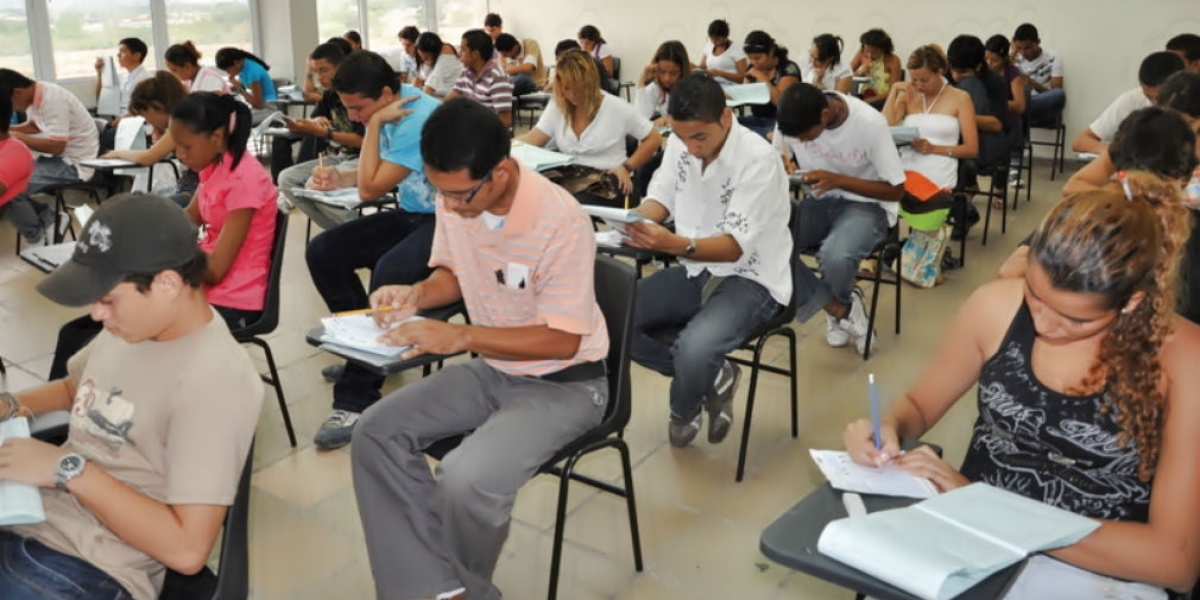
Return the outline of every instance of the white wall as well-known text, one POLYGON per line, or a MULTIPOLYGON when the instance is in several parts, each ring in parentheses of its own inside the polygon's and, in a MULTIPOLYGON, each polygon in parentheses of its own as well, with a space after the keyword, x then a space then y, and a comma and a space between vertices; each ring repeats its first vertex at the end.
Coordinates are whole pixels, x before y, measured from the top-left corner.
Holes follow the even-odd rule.
POLYGON ((503 15, 506 31, 539 40, 546 60, 558 40, 575 37, 580 25, 595 24, 623 62, 621 79, 631 81, 649 60, 660 42, 675 39, 683 41, 698 62, 709 21, 720 17, 729 21, 735 41, 740 42, 749 31, 762 28, 790 49, 791 56, 806 56, 812 37, 827 32, 841 36, 846 42, 845 61, 854 54, 860 33, 874 26, 888 30, 903 61, 919 45, 934 42, 946 47, 953 37, 964 32, 986 38, 998 32, 1010 37, 1018 24, 1029 21, 1037 26, 1044 45, 1064 57, 1068 133, 1070 141, 1119 93, 1137 85, 1136 71, 1145 54, 1162 49, 1168 39, 1181 32, 1200 32, 1200 4, 1195 0, 1037 0, 996 1, 968 0, 756 0, 752 2, 729 0, 704 1, 686 0, 607 0, 598 3, 588 0, 491 0, 491 9, 503 15))

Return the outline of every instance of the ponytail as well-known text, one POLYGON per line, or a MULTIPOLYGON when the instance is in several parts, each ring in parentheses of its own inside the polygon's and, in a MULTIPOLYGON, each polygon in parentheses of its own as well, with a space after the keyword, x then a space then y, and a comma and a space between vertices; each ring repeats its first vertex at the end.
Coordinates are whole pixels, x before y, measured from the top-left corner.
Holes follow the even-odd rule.
POLYGON ((177 105, 172 113, 172 120, 182 123, 197 133, 211 134, 222 129, 226 135, 226 149, 233 157, 231 168, 237 168, 245 153, 251 131, 251 112, 249 107, 231 95, 220 95, 209 92, 196 92, 187 96, 177 105))
POLYGON ((789 61, 789 49, 777 43, 773 45, 774 55, 777 59, 779 67, 781 67, 789 61))
POLYGON ((181 44, 175 44, 169 47, 164 54, 164 58, 167 63, 179 66, 198 66, 201 54, 190 40, 188 40, 181 44))
POLYGON ((817 36, 813 39, 813 43, 817 50, 818 60, 823 62, 827 62, 830 66, 839 64, 840 62, 844 44, 841 37, 826 33, 817 36))

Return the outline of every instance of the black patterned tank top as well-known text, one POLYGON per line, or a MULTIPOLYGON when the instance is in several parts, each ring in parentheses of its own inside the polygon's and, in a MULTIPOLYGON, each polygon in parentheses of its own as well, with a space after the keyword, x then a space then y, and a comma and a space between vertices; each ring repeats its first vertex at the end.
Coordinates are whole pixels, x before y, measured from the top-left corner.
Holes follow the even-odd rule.
POLYGON ((1123 448, 1118 441, 1120 430, 1113 410, 1101 415, 1105 393, 1083 396, 1068 396, 1051 390, 1038 381, 1031 368, 1031 352, 1036 335, 1029 307, 1023 301, 997 353, 983 364, 978 387, 978 417, 961 473, 971 481, 981 481, 1086 517, 1141 522, 1147 521, 1151 486, 1138 478, 1139 457, 1134 442, 1123 448))

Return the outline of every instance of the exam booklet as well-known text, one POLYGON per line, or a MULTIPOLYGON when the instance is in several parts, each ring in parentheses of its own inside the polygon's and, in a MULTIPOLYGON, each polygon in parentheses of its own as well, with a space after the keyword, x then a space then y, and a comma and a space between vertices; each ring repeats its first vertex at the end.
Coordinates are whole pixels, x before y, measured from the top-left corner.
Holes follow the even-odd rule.
MULTIPOLYGON (((36 486, 7 480, 0 480, 0 526, 6 526, 39 523, 45 520, 44 510, 40 492, 36 486)), ((16 417, 0 422, 0 445, 6 438, 27 438, 31 436, 27 419, 23 417, 16 417)))
MULTIPOLYGON (((320 319, 324 328, 321 341, 325 344, 384 357, 397 357, 412 346, 388 346, 377 339, 389 330, 378 326, 370 314, 358 314, 348 316, 333 316, 320 319)), ((423 317, 415 316, 392 324, 392 329, 401 324, 421 319, 423 317)))
POLYGON ((810 454, 833 488, 841 491, 880 495, 919 498, 930 498, 937 495, 937 489, 928 479, 914 475, 892 464, 877 468, 854 463, 847 452, 839 451, 810 449, 810 454))
POLYGON ((821 553, 926 600, 943 600, 955 597, 998 571, 1025 559, 1030 554, 1074 544, 1100 526, 1097 521, 982 483, 975 483, 901 509, 889 510, 829 522, 819 538, 818 549, 821 553))
POLYGON ((735 107, 743 105, 761 105, 770 104, 770 92, 766 82, 759 82, 755 83, 726 85, 722 87, 727 99, 727 106, 731 107, 735 107))
POLYGON ((648 220, 639 212, 632 209, 624 209, 592 205, 581 205, 583 209, 589 216, 601 219, 613 229, 625 234, 625 224, 643 222, 648 220))

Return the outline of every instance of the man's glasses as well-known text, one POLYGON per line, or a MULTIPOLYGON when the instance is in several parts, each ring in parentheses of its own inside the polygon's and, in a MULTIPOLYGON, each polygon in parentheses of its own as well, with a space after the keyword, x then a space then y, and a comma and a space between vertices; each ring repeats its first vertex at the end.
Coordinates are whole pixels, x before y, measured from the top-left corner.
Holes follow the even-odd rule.
POLYGON ((479 192, 483 185, 490 181, 494 170, 489 171, 473 188, 464 192, 449 192, 438 190, 438 193, 445 198, 453 200, 461 204, 469 204, 479 192))

